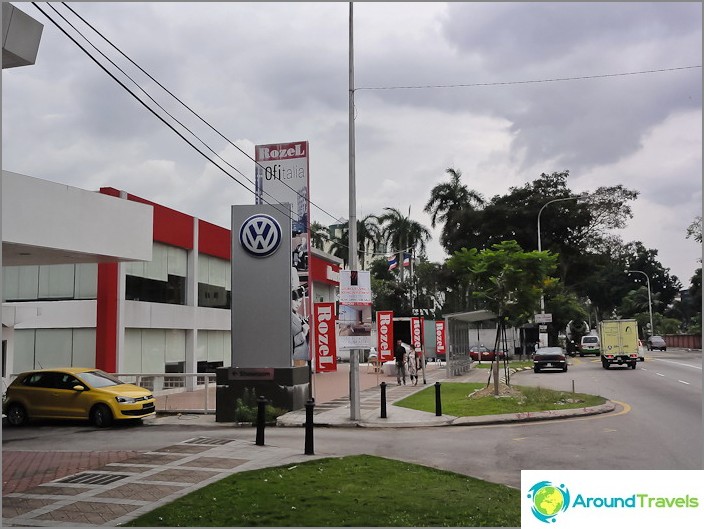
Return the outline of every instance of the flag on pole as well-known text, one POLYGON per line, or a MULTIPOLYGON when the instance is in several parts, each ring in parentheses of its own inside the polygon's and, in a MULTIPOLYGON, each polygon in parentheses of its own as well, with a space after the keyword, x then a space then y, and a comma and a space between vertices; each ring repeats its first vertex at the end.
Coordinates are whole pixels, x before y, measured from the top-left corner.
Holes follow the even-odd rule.
POLYGON ((410 266, 411 262, 411 254, 403 252, 403 266, 405 267, 410 266))
POLYGON ((395 255, 393 256, 387 256, 388 266, 389 264, 389 270, 392 270, 398 267, 398 261, 396 256, 395 255))

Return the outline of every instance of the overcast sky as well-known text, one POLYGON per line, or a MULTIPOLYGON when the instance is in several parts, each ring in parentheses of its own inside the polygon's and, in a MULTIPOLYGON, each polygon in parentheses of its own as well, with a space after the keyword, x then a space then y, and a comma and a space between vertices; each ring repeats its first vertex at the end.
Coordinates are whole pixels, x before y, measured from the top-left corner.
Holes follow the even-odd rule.
MULTIPOLYGON (((397 207, 430 228, 429 216, 422 211, 433 186, 448 180, 446 168, 462 170, 465 184, 490 199, 547 173, 570 170, 569 187, 576 193, 619 184, 639 192, 628 228, 619 232, 625 242, 637 240, 658 252, 658 260, 687 287, 702 254, 701 246, 685 236, 687 227, 702 210, 702 6, 700 2, 548 3, 355 3, 354 38, 357 216, 382 212, 383 207, 397 207), (464 87, 372 90, 366 88, 470 84, 464 87), (589 79, 533 83, 524 82, 574 77, 589 79), (637 75, 610 75, 653 70, 671 70, 637 75)), ((313 3, 93 3, 68 4, 125 53, 252 158, 255 144, 310 141, 310 194, 313 220, 327 225, 348 216, 348 129, 349 3, 313 3)), ((91 190, 109 185, 229 228, 230 205, 253 203, 252 187, 239 173, 229 170, 247 189, 205 160, 128 94, 30 3, 15 4, 45 26, 36 64, 2 71, 2 169, 91 190)), ((109 55, 162 104, 227 161, 253 181, 255 163, 187 113, 114 52, 109 55)), ((428 250, 431 261, 445 260, 437 229, 428 250)), ((52 4, 74 23, 78 21, 60 4, 52 4)), ((97 36, 84 27, 83 33, 98 45, 97 36)), ((51 16, 66 25, 46 4, 40 4, 51 16)))

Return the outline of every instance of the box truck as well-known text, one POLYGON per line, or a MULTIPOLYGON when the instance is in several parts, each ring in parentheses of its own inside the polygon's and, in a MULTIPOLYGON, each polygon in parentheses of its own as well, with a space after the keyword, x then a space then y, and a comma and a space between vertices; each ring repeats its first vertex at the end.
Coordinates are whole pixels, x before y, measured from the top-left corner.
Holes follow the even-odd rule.
POLYGON ((637 362, 644 362, 644 357, 640 356, 638 344, 638 328, 636 320, 632 319, 624 319, 620 320, 604 320, 599 323, 599 334, 601 350, 600 355, 603 368, 608 369, 612 364, 621 365, 626 365, 635 370, 637 362))

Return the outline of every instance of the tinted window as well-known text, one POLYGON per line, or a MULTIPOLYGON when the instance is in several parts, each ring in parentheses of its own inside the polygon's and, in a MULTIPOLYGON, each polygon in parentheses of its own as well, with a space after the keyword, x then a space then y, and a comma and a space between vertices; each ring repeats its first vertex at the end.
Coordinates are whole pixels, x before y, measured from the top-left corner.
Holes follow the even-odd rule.
POLYGON ((58 387, 59 374, 52 372, 41 372, 29 374, 23 381, 23 384, 30 387, 51 388, 58 387))
POLYGON ((596 343, 598 342, 598 338, 595 336, 589 336, 591 337, 586 337, 582 338, 582 342, 585 343, 596 343))
POLYGON ((121 380, 106 373, 98 370, 95 371, 85 372, 78 375, 88 385, 95 388, 106 387, 124 384, 121 380))

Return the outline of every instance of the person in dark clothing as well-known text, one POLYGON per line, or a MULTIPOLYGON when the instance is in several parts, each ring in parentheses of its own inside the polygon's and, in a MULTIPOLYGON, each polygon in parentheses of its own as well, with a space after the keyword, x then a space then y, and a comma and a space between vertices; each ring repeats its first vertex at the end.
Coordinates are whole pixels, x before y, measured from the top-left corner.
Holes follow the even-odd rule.
POLYGON ((403 347, 401 339, 398 339, 396 345, 394 352, 395 361, 397 369, 397 384, 401 386, 401 380, 403 380, 403 384, 406 385, 406 355, 407 357, 406 349, 403 347))

